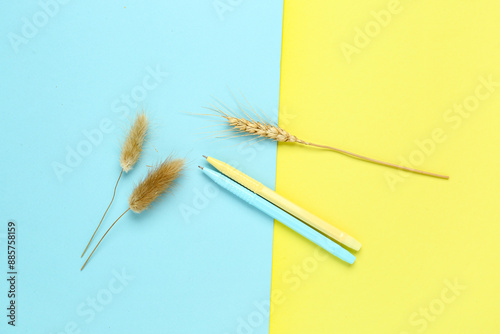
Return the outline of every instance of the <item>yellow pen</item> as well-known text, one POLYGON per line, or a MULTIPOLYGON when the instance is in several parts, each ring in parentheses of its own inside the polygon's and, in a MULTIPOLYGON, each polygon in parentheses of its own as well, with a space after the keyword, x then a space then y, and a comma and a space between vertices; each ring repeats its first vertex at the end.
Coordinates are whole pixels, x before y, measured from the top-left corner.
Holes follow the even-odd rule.
POLYGON ((240 184, 258 195, 264 198, 275 205, 331 238, 356 251, 361 248, 361 243, 352 237, 318 217, 307 211, 283 197, 266 186, 231 166, 223 162, 213 158, 204 156, 210 164, 222 173, 240 184))

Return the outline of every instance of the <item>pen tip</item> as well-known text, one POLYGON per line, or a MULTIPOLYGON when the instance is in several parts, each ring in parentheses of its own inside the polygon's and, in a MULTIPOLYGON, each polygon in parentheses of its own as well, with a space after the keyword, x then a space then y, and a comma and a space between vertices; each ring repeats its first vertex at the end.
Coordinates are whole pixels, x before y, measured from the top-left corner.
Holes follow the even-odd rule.
POLYGON ((201 155, 206 159, 207 159, 209 158, 205 155, 201 155))
POLYGON ((203 170, 203 167, 199 166, 198 167, 203 170))

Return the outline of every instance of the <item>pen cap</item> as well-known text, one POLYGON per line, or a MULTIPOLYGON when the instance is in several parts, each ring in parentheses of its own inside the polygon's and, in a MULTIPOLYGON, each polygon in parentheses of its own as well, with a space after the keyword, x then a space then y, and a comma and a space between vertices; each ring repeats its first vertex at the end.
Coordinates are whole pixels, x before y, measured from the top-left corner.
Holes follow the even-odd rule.
POLYGON ((252 191, 257 193, 261 191, 264 187, 264 185, 256 180, 241 172, 235 168, 230 165, 219 160, 215 159, 211 157, 207 157, 207 162, 209 163, 218 170, 225 175, 252 191))

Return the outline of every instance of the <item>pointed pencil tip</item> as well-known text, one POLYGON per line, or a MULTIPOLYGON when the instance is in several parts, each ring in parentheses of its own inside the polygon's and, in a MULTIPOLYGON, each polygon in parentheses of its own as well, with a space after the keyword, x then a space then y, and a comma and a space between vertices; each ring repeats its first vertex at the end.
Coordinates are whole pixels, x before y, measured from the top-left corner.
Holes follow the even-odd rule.
POLYGON ((201 155, 206 159, 207 159, 209 158, 205 155, 201 155))

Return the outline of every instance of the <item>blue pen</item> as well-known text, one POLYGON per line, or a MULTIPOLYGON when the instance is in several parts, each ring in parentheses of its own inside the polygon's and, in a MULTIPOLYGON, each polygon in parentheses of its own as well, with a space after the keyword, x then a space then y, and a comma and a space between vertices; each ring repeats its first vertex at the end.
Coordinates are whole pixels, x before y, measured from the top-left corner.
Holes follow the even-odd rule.
POLYGON ((227 190, 263 212, 269 216, 277 220, 293 230, 342 260, 351 264, 355 262, 355 256, 350 253, 339 245, 304 223, 276 206, 242 186, 236 182, 216 171, 199 166, 205 174, 220 186, 227 190))

